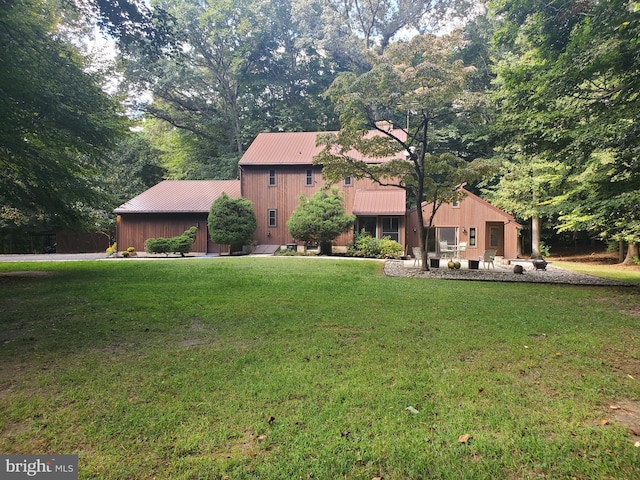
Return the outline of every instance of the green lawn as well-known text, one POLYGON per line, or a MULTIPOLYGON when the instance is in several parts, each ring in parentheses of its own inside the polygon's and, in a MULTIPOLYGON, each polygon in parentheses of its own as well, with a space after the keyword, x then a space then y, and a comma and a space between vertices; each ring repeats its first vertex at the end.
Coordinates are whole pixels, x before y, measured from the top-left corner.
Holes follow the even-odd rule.
POLYGON ((640 400, 640 300, 637 287, 617 288, 462 282, 383 277, 381 262, 324 259, 244 257, 240 258, 24 263, 0 263, 0 453, 78 453, 81 479, 367 479, 420 479, 639 478, 640 452, 611 405, 637 405, 640 400), (458 437, 467 434, 473 438, 461 444, 458 437))

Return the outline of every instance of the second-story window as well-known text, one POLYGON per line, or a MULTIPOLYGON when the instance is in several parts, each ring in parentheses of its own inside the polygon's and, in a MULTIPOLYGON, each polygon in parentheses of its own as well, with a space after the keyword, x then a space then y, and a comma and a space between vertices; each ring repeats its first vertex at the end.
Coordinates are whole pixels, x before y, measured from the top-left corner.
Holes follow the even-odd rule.
POLYGON ((313 185, 313 170, 311 169, 306 169, 306 185, 309 186, 313 185))
POLYGON ((347 186, 351 186, 352 184, 352 177, 350 176, 346 176, 344 180, 344 185, 347 186))
POLYGON ((271 186, 276 185, 276 170, 274 169, 270 169, 268 173, 268 185, 271 186))

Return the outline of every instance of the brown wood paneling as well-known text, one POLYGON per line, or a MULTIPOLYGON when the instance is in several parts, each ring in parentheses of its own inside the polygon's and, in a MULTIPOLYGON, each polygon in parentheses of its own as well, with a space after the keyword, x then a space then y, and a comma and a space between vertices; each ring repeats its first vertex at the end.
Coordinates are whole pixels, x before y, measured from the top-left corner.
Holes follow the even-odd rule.
MULTIPOLYGON (((491 248, 489 242, 490 226, 501 226, 501 244, 498 249, 498 254, 507 258, 517 258, 519 252, 518 247, 518 241, 520 226, 511 216, 484 201, 475 195, 469 194, 459 202, 458 207, 451 204, 445 204, 440 207, 434 219, 434 227, 458 227, 458 242, 469 242, 469 233, 471 228, 476 228, 477 234, 477 246, 468 246, 465 255, 466 259, 474 259, 483 254, 485 250, 491 248)), ((409 252, 412 247, 419 245, 417 217, 417 213, 414 208, 408 215, 407 236, 407 246, 409 252)), ((423 214, 426 224, 431 210, 431 203, 423 207, 423 214)))
POLYGON ((118 249, 123 250, 131 246, 140 251, 144 251, 144 243, 149 238, 165 237, 166 238, 181 235, 184 231, 193 226, 198 226, 198 231, 191 251, 201 253, 210 252, 209 247, 217 254, 220 250, 220 246, 209 246, 207 223, 207 214, 155 214, 149 213, 147 214, 122 214, 117 217, 117 235, 118 249))
MULTIPOLYGON (((288 231, 286 224, 292 213, 298 204, 300 195, 310 197, 321 189, 326 183, 322 176, 321 167, 300 165, 301 166, 243 166, 241 177, 241 189, 244 197, 252 202, 257 220, 257 228, 252 239, 260 244, 284 245, 295 243, 288 231), (270 209, 277 209, 277 227, 268 229, 268 213, 270 209), (276 169, 276 185, 269 186, 269 169, 276 169), (308 168, 312 168, 314 185, 306 185, 306 174, 308 168)), ((345 186, 343 182, 333 185, 343 193, 346 214, 351 214, 355 198, 356 191, 360 189, 373 190, 393 187, 383 187, 367 179, 354 180, 350 186, 345 186)), ((353 241, 353 230, 337 238, 335 244, 343 246, 353 241)), ((404 238, 404 221, 402 221, 401 242, 404 238)))

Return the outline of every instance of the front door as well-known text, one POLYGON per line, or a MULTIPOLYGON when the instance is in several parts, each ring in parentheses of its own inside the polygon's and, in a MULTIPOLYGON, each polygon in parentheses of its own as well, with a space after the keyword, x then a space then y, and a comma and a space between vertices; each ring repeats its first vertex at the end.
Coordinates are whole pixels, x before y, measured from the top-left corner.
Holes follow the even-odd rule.
POLYGON ((504 256, 504 223, 487 223, 486 240, 487 249, 492 249, 496 250, 496 256, 504 256))

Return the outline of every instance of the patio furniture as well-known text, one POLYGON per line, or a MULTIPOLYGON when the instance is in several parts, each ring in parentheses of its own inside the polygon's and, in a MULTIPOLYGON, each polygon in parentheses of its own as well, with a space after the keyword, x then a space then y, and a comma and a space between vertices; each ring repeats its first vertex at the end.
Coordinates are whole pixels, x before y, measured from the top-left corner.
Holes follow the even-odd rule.
POLYGON ((457 253, 457 257, 460 259, 464 258, 464 255, 466 251, 467 246, 467 242, 460 242, 458 245, 456 255, 457 253))
POLYGON ((422 257, 422 250, 418 247, 413 247, 412 251, 414 259, 414 266, 419 266, 421 265, 422 257))
POLYGON ((440 240, 439 245, 440 254, 442 258, 447 258, 447 256, 453 258, 453 254, 455 253, 456 249, 449 246, 447 241, 441 241, 440 240))
POLYGON ((496 249, 490 249, 485 251, 483 255, 479 257, 479 260, 483 262, 483 267, 488 269, 487 264, 495 269, 494 261, 496 253, 496 249))

